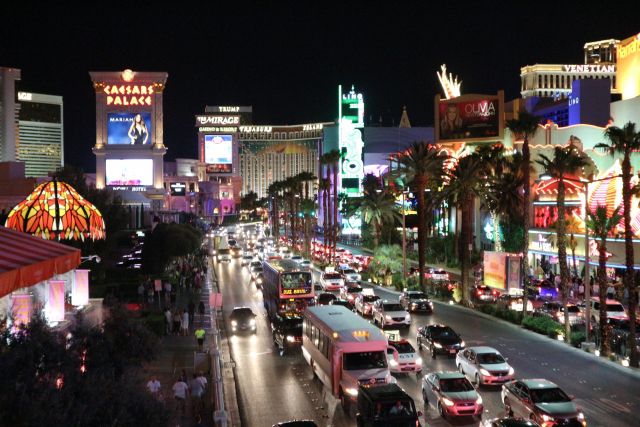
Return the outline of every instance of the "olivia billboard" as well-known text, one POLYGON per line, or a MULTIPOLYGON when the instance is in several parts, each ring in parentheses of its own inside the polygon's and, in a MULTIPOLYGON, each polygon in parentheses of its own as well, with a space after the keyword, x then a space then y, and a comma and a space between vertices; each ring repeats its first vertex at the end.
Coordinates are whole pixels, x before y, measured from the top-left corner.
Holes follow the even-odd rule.
POLYGON ((436 138, 437 142, 470 141, 489 141, 502 139, 503 133, 503 96, 501 91, 498 95, 472 95, 462 96, 448 100, 440 101, 438 95, 435 108, 436 138))

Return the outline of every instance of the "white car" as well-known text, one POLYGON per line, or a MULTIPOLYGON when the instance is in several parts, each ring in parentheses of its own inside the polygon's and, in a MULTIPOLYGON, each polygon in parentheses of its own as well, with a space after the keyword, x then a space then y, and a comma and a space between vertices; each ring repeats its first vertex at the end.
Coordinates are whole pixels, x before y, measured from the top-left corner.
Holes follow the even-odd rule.
POLYGON ((344 284, 344 280, 340 274, 336 272, 326 272, 321 275, 320 282, 321 285, 325 291, 338 291, 344 284))
MULTIPOLYGON (((607 318, 628 319, 628 316, 624 307, 619 301, 611 299, 606 299, 606 307, 607 318)), ((590 312, 591 318, 592 323, 599 323, 600 317, 600 301, 598 297, 592 297, 591 302, 590 312)))
POLYGON ((402 306, 399 302, 390 302, 386 300, 378 300, 373 304, 372 313, 374 323, 379 325, 383 330, 386 326, 395 325, 410 327, 411 323, 411 316, 402 306))
POLYGON ((312 266, 311 261, 307 260, 303 260, 298 263, 298 264, 301 269, 312 269, 312 266))
POLYGON ((303 260, 302 256, 298 255, 294 255, 289 258, 293 261, 298 263, 298 264, 303 260))
POLYGON ((354 269, 350 267, 346 266, 341 266, 337 271, 341 274, 342 274, 346 282, 360 282, 361 278, 361 275, 354 269))
POLYGON ((371 292, 372 293, 365 293, 364 291, 370 290, 369 288, 364 290, 356 296, 354 304, 355 311, 363 316, 370 316, 372 313, 373 304, 381 298, 371 292))
POLYGON ((419 374, 422 370, 423 363, 422 359, 411 344, 406 340, 399 341, 389 341, 389 346, 387 349, 387 359, 389 367, 391 373, 414 373, 419 374))
POLYGON ((248 266, 253 260, 253 255, 252 255, 247 254, 242 256, 241 265, 242 266, 248 266))
POLYGON ((505 383, 514 379, 514 369, 508 364, 506 360, 496 349, 484 346, 478 347, 469 347, 457 353, 456 358, 456 365, 461 372, 477 385, 500 385, 505 383))

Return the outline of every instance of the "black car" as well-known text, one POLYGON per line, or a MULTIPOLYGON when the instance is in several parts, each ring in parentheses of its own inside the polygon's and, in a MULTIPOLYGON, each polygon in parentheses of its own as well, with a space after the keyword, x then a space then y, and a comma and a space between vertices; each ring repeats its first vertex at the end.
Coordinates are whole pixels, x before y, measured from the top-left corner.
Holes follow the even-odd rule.
POLYGON ((292 421, 280 422, 276 424, 275 424, 271 427, 318 427, 318 426, 314 421, 310 420, 294 420, 292 421))
POLYGON ((302 343, 302 317, 297 314, 289 314, 283 315, 277 314, 271 323, 272 333, 274 344, 278 349, 281 356, 289 352, 290 350, 301 347, 302 343))
POLYGON ((327 292, 325 292, 315 297, 317 298, 316 299, 316 304, 319 305, 329 305, 331 301, 335 300, 338 298, 335 294, 327 292))
POLYGON ((360 427, 420 426, 419 417, 423 415, 421 411, 417 411, 413 399, 400 387, 396 384, 386 384, 373 387, 360 386, 358 391, 357 402, 356 425, 360 427))
POLYGON ((399 298, 399 301, 403 308, 409 312, 414 312, 421 311, 431 313, 433 312, 433 303, 429 299, 425 293, 420 291, 403 291, 399 298))
POLYGON ((350 302, 346 300, 340 299, 334 299, 329 302, 329 305, 340 305, 345 307, 350 310, 352 310, 352 306, 350 302))
MULTIPOLYGON (((611 352, 623 357, 628 357, 630 353, 628 336, 629 336, 630 323, 628 319, 611 318, 607 318, 607 323, 611 329, 609 337, 611 352)), ((598 344, 600 341, 599 327, 596 325, 592 325, 597 328, 596 330, 596 340, 598 344)), ((636 335, 636 347, 640 353, 640 335, 636 335)), ((640 330, 640 322, 638 322, 636 326, 636 331, 640 330)))
POLYGON ((232 332, 249 331, 255 333, 257 329, 256 324, 256 314, 248 307, 235 307, 232 311, 229 317, 232 332))
POLYGON ((435 324, 422 327, 418 329, 417 338, 417 345, 419 350, 425 349, 429 350, 433 358, 436 358, 437 353, 442 353, 450 356, 454 356, 465 347, 465 343, 457 333, 451 327, 440 324, 435 324))
POLYGON ((539 424, 534 421, 521 418, 511 417, 503 417, 484 421, 482 425, 490 427, 539 427, 539 424))

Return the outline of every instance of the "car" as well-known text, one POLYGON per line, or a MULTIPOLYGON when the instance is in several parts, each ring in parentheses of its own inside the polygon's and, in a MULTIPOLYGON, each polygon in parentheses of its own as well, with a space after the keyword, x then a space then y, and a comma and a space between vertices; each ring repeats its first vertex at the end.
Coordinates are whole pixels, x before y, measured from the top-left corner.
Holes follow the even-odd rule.
POLYGON ((344 280, 340 274, 336 272, 326 272, 321 275, 320 283, 323 287, 324 291, 338 291, 344 284, 344 280))
POLYGON ((311 261, 302 259, 300 262, 298 262, 299 267, 302 269, 310 269, 313 267, 311 261))
POLYGON ((336 271, 343 276, 345 282, 358 282, 361 280, 361 276, 356 270, 352 268, 347 265, 341 265, 336 271))
POLYGON ((378 324, 383 329, 388 325, 397 326, 402 326, 409 327, 411 324, 411 315, 397 302, 392 302, 385 300, 379 300, 373 303, 372 314, 374 324, 378 324))
POLYGON ((281 356, 288 354, 291 350, 302 347, 302 316, 294 313, 288 313, 286 314, 278 314, 271 320, 272 336, 274 344, 277 348, 281 356))
MULTIPOLYGON (((548 317, 564 325, 564 308, 561 302, 557 301, 546 301, 533 312, 534 317, 548 317)), ((569 322, 573 325, 583 324, 585 322, 583 314, 578 306, 574 304, 567 304, 567 310, 569 314, 569 322)))
POLYGON ((363 316, 371 316, 372 312, 373 303, 380 299, 380 297, 376 295, 372 294, 365 294, 364 292, 357 295, 355 299, 354 306, 355 311, 363 316))
POLYGON ((477 347, 469 347, 457 353, 455 362, 460 372, 469 378, 477 385, 501 385, 514 379, 514 369, 508 364, 506 359, 494 348, 483 346, 477 347))
POLYGON ((243 256, 244 252, 242 248, 238 246, 230 246, 230 252, 232 257, 235 258, 239 258, 243 256))
POLYGON ((355 302, 357 295, 363 291, 362 287, 356 284, 357 285, 349 284, 343 286, 340 290, 340 298, 346 300, 353 306, 355 302))
POLYGON ((425 293, 421 291, 411 291, 405 290, 399 297, 399 301, 405 310, 412 312, 422 311, 430 313, 434 312, 433 311, 433 304, 425 293))
POLYGON ((373 386, 360 385, 358 390, 357 401, 356 423, 357 427, 384 427, 391 426, 398 427, 411 426, 422 427, 418 418, 423 415, 421 411, 417 411, 413 399, 396 383, 373 386))
POLYGON ((299 255, 294 255, 290 257, 291 260, 298 263, 299 264, 302 260, 303 262, 303 257, 299 255))
MULTIPOLYGON (((628 319, 612 318, 607 318, 607 323, 610 328, 609 338, 611 351, 623 358, 629 357, 630 352, 629 345, 629 336, 630 322, 628 319)), ((636 347, 639 354, 640 352, 640 335, 636 335, 636 347)), ((595 333, 596 343, 600 343, 599 328, 597 328, 595 333)), ((637 322, 636 327, 636 331, 640 331, 640 322, 637 322)))
POLYGON ((559 290, 551 281, 547 280, 536 281, 536 282, 532 284, 536 290, 537 295, 538 299, 549 300, 557 300, 560 296, 559 290))
POLYGON ((232 332, 247 331, 251 332, 256 333, 257 329, 256 320, 257 315, 252 311, 250 307, 242 306, 244 307, 235 307, 230 314, 229 317, 232 332))
POLYGON ((263 266, 262 262, 258 260, 254 260, 249 263, 249 270, 251 271, 252 268, 261 267, 263 266))
POLYGON ((318 295, 324 292, 324 288, 318 283, 315 283, 313 284, 314 290, 315 295, 318 295))
MULTIPOLYGON (((629 319, 624 307, 619 301, 611 299, 606 299, 606 303, 607 309, 606 308, 607 318, 629 319)), ((590 303, 591 322, 594 324, 598 324, 600 320, 600 299, 597 297, 592 297, 590 303)))
POLYGON ((442 269, 434 268, 427 268, 424 274, 425 274, 425 278, 430 279, 436 281, 445 281, 449 280, 449 273, 442 269))
POLYGON ((285 247, 284 247, 280 249, 280 256, 284 259, 288 259, 292 257, 292 251, 289 249, 285 247))
POLYGON ((329 305, 330 302, 337 299, 337 297, 334 293, 325 292, 321 294, 316 296, 316 304, 319 305, 329 305))
POLYGON ((230 262, 231 260, 231 250, 227 248, 219 248, 217 251, 217 261, 220 262, 230 262))
POLYGON ((437 353, 442 353, 455 356, 459 351, 465 348, 465 343, 459 335, 451 328, 442 324, 431 324, 433 325, 424 326, 418 329, 417 336, 417 345, 419 350, 425 349, 429 350, 433 358, 436 358, 437 353))
POLYGON ((464 375, 458 372, 433 372, 423 377, 421 384, 422 395, 426 409, 433 406, 443 418, 452 417, 460 417, 473 416, 481 418, 484 410, 483 401, 479 393, 464 375))
POLYGON ((254 258, 253 255, 246 254, 242 256, 241 265, 242 266, 249 266, 253 259, 254 258))
POLYGON ((476 303, 495 303, 499 295, 499 291, 498 290, 485 285, 478 285, 471 289, 470 293, 472 301, 476 303))
POLYGON ((340 305, 350 310, 352 309, 352 305, 349 301, 342 299, 334 299, 329 302, 329 305, 340 305))
POLYGON ((483 420, 481 427, 540 427, 540 425, 534 421, 521 418, 511 417, 501 417, 487 420, 483 420))
POLYGON ((554 383, 545 379, 519 379, 502 385, 501 398, 507 415, 530 419, 544 426, 562 425, 567 426, 587 426, 586 420, 583 413, 566 393, 554 383))
POLYGON ((252 281, 256 281, 258 274, 262 274, 263 272, 263 267, 261 266, 257 266, 259 267, 251 267, 250 272, 252 281))
POLYGON ((272 425, 272 427, 318 427, 318 425, 312 420, 294 420, 290 421, 286 421, 277 423, 272 425))
MULTIPOLYGON (((497 302, 497 306, 502 308, 519 312, 523 312, 524 300, 525 298, 521 295, 502 294, 498 297, 497 302)), ((534 310, 532 302, 527 298, 527 312, 533 312, 534 310)))
POLYGON ((415 373, 418 375, 422 372, 423 362, 421 358, 409 341, 403 339, 399 341, 388 341, 389 346, 387 349, 387 360, 390 372, 398 374, 401 373, 415 373))

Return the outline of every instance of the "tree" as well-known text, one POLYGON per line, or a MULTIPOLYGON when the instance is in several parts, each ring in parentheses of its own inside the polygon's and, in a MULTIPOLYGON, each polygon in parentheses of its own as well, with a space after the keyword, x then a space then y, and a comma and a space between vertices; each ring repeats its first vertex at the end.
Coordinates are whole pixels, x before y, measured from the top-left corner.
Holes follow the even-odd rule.
POLYGON ((329 237, 329 229, 331 228, 330 221, 329 202, 330 196, 331 182, 328 178, 324 178, 319 181, 319 188, 321 192, 322 197, 323 217, 323 243, 327 248, 329 237))
POLYGON ((251 191, 241 197, 240 206, 242 210, 250 211, 254 211, 258 206, 257 201, 258 203, 258 197, 257 193, 251 191))
MULTIPOLYGON (((597 274, 599 289, 599 295, 600 301, 606 301, 607 277, 606 271, 607 251, 607 239, 614 231, 622 218, 619 213, 620 206, 616 207, 611 216, 607 215, 607 206, 598 206, 594 212, 588 212, 587 226, 593 236, 597 238, 596 242, 599 254, 599 265, 597 274)), ((599 325, 600 337, 600 354, 605 357, 609 356, 610 351, 609 332, 607 325, 607 305, 600 303, 600 321, 599 325)), ((589 284, 584 285, 589 286, 589 284)))
POLYGON ((394 154, 390 160, 395 161, 398 167, 392 174, 403 181, 403 186, 407 184, 414 188, 417 195, 419 270, 420 288, 425 292, 424 272, 427 226, 426 222, 427 208, 425 201, 425 189, 430 188, 436 189, 440 186, 444 173, 444 162, 449 158, 445 155, 440 154, 437 149, 426 142, 415 142, 406 150, 394 154))
POLYGON ((166 223, 160 223, 154 229, 150 235, 148 236, 142 251, 142 259, 143 269, 147 274, 162 275, 172 257, 179 257, 194 253, 200 248, 202 240, 202 233, 190 225, 186 224, 166 223))
POLYGON ((383 223, 394 223, 401 217, 395 206, 395 200, 394 196, 385 191, 375 191, 372 193, 365 193, 361 201, 358 209, 361 213, 364 222, 373 228, 373 247, 374 251, 378 246, 382 231, 383 223))
POLYGON ((636 344, 636 314, 638 303, 638 296, 634 279, 634 259, 633 236, 631 225, 631 205, 632 191, 631 178, 632 174, 631 159, 631 153, 640 150, 640 132, 636 131, 635 123, 629 122, 622 128, 611 126, 605 130, 604 135, 608 143, 602 143, 595 146, 604 150, 613 156, 618 153, 623 155, 622 169, 623 197, 623 209, 626 268, 624 283, 629 295, 629 310, 630 326, 628 346, 631 350, 630 359, 630 367, 639 367, 638 354, 636 344))
MULTIPOLYGON (((529 139, 534 137, 538 129, 539 120, 540 119, 526 112, 519 112, 517 118, 507 120, 506 125, 509 130, 513 133, 515 137, 523 138, 522 153, 523 198, 523 207, 522 211, 523 217, 523 243, 522 248, 523 258, 524 294, 528 295, 529 279, 528 252, 529 240, 530 216, 531 163, 531 159, 529 143, 529 139)), ((526 317, 526 309, 522 320, 526 317)))
POLYGON ((482 165, 481 159, 475 155, 469 155, 459 159, 457 164, 454 169, 450 172, 450 179, 445 191, 452 204, 461 210, 461 239, 460 252, 462 283, 462 299, 466 305, 470 302, 469 287, 470 255, 472 244, 472 224, 473 202, 475 197, 479 196, 481 191, 482 165))
POLYGON ((316 204, 314 200, 304 198, 300 204, 300 213, 302 216, 303 221, 304 243, 304 252, 306 257, 310 259, 310 228, 312 220, 315 216, 316 208, 316 204))
POLYGON ((331 178, 333 186, 333 191, 331 200, 332 202, 332 216, 330 234, 330 240, 329 244, 330 248, 330 259, 334 260, 339 228, 338 213, 338 176, 340 163, 342 156, 340 151, 336 150, 331 150, 331 151, 323 155, 324 162, 328 167, 331 172, 331 178))
MULTIPOLYGON (((556 235, 561 282, 560 286, 561 290, 564 312, 568 313, 567 307, 570 288, 570 276, 567 261, 566 219, 565 202, 565 178, 569 175, 573 175, 582 168, 588 165, 587 157, 572 144, 565 147, 554 147, 554 156, 552 160, 544 154, 540 154, 540 160, 535 161, 542 166, 546 172, 558 181, 557 193, 557 203, 558 219, 556 223, 556 235)), ((571 328, 568 314, 565 317, 565 341, 570 343, 570 334, 571 328)))
POLYGON ((279 230, 280 226, 279 215, 279 205, 280 193, 283 189, 283 185, 281 181, 276 181, 269 185, 267 191, 271 200, 272 226, 272 234, 276 242, 279 240, 279 230))

